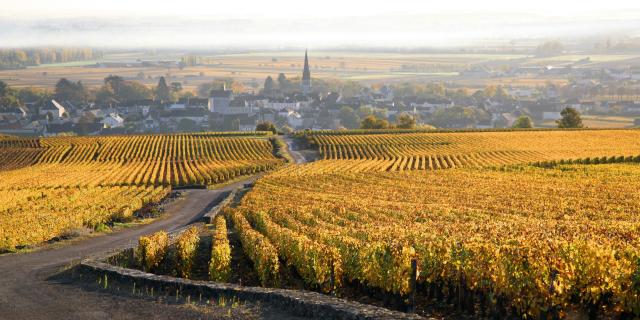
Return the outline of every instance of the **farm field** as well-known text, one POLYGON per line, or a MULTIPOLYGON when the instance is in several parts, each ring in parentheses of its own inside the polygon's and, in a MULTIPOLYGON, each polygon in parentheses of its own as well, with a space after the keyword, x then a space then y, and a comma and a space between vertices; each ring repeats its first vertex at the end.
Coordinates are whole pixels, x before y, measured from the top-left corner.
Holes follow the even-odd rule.
MULTIPOLYGON (((276 76, 282 72, 291 78, 300 77, 304 55, 303 51, 274 51, 272 52, 249 52, 245 53, 202 55, 203 65, 182 68, 154 66, 144 67, 137 65, 141 61, 178 61, 183 54, 130 52, 105 54, 101 61, 81 61, 63 64, 52 64, 17 70, 0 70, 0 79, 15 87, 34 87, 50 89, 62 77, 75 81, 80 80, 86 85, 92 87, 100 86, 107 75, 117 75, 140 82, 149 86, 156 85, 159 77, 164 76, 170 81, 182 82, 184 89, 193 90, 200 84, 210 82, 215 79, 232 78, 245 84, 246 90, 250 90, 257 84, 261 85, 267 76, 276 76), (130 64, 130 66, 106 67, 97 67, 95 63, 109 63, 130 64)), ((551 78, 469 78, 459 76, 459 72, 475 65, 511 65, 531 58, 520 54, 446 53, 404 53, 329 51, 310 51, 311 70, 315 78, 351 80, 369 83, 411 81, 460 81, 463 85, 482 87, 486 84, 508 84, 526 86, 538 86, 550 82, 562 82, 567 80, 551 78)))
POLYGON ((167 195, 173 187, 193 185, 210 185, 227 181, 242 175, 248 175, 278 167, 283 161, 273 155, 271 143, 260 133, 250 133, 243 136, 220 133, 92 137, 30 138, 0 137, 0 187, 2 191, 0 211, 0 251, 37 244, 65 234, 82 227, 95 228, 110 221, 131 219, 135 212, 159 201, 167 195))
MULTIPOLYGON (((584 127, 589 128, 614 129, 632 128, 635 127, 634 123, 635 117, 621 116, 595 115, 583 115, 581 116, 584 127)), ((536 123, 536 126, 543 128, 557 128, 557 123, 553 120, 548 120, 540 123, 536 123)))

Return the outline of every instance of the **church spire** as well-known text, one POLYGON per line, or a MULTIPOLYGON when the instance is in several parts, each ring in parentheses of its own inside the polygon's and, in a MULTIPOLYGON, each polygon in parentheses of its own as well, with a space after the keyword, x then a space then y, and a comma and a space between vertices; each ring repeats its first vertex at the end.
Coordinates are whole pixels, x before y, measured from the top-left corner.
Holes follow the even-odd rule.
POLYGON ((304 94, 306 94, 310 93, 311 87, 311 76, 310 72, 308 59, 307 50, 305 50, 305 56, 303 73, 302 80, 302 89, 304 94))

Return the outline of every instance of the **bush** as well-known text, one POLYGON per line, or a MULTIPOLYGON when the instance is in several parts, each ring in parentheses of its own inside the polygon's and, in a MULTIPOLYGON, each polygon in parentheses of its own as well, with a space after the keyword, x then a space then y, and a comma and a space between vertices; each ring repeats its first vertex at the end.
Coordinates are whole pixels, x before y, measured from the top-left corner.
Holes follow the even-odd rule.
POLYGON ((277 134, 277 130, 274 124, 268 121, 263 122, 259 123, 258 123, 256 127, 256 131, 271 131, 273 134, 277 134))
POLYGON ((168 248, 168 234, 164 231, 160 231, 148 236, 139 237, 139 243, 136 252, 136 259, 138 263, 143 269, 143 270, 148 272, 158 267, 158 266, 165 256, 168 248))
POLYGON ((221 215, 217 215, 214 221, 215 229, 213 235, 213 239, 211 253, 211 259, 209 265, 209 278, 213 281, 224 282, 228 281, 231 271, 230 264, 231 266, 231 250, 227 234, 226 219, 221 215))
POLYGON ((178 276, 189 279, 191 275, 191 269, 197 253, 198 244, 200 239, 199 235, 199 231, 197 227, 191 227, 180 235, 176 243, 176 254, 177 262, 176 267, 178 276))
POLYGON ((253 229, 242 213, 238 211, 232 211, 231 216, 234 226, 238 232, 243 249, 245 253, 253 263, 261 283, 264 286, 278 285, 279 281, 279 259, 277 250, 265 236, 253 229))

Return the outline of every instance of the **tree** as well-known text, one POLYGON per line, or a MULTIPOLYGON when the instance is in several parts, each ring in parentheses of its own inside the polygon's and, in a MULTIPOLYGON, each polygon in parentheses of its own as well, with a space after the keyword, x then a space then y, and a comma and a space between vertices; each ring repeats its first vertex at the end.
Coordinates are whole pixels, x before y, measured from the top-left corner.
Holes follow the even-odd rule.
POLYGON ((138 100, 148 99, 152 97, 152 92, 149 88, 142 84, 138 82, 134 81, 125 81, 120 90, 118 97, 122 100, 127 100, 131 101, 138 100))
POLYGON ((463 128, 474 124, 478 121, 488 118, 488 114, 483 110, 471 107, 454 106, 452 107, 446 108, 435 111, 431 117, 431 123, 437 127, 446 128, 463 128))
POLYGON ((194 131, 198 129, 197 127, 197 123, 193 120, 185 118, 184 118, 180 120, 178 124, 178 130, 181 131, 194 131))
POLYGON ((278 81, 279 89, 282 91, 288 91, 286 90, 290 87, 290 83, 289 81, 286 77, 284 73, 280 73, 278 76, 278 81))
POLYGON ((270 131, 274 134, 277 134, 277 130, 275 125, 271 122, 267 121, 263 122, 261 122, 257 124, 256 129, 256 131, 270 131))
POLYGON ((579 112, 575 109, 571 107, 568 107, 561 111, 562 118, 556 121, 558 125, 558 128, 582 128, 583 126, 581 118, 579 112))
POLYGON ((0 81, 0 98, 4 97, 7 93, 9 88, 5 81, 0 81))
POLYGON ((539 56, 552 56, 560 54, 564 49, 563 45, 558 41, 548 41, 536 47, 536 54, 539 56))
POLYGON ((90 113, 83 114, 80 118, 78 123, 78 127, 81 134, 87 134, 91 133, 90 130, 91 124, 95 123, 96 121, 95 115, 94 117, 93 114, 89 112, 90 113))
POLYGON ((155 90, 155 97, 156 99, 161 101, 162 102, 166 102, 170 100, 171 98, 171 93, 169 87, 168 87, 165 79, 162 75, 159 80, 158 84, 155 90))
POLYGON ((263 92, 266 94, 272 93, 274 89, 274 85, 275 86, 273 78, 270 76, 269 76, 265 79, 263 92))
POLYGON ((115 95, 118 96, 121 89, 124 85, 125 81, 122 77, 118 76, 110 75, 104 79, 104 83, 111 88, 115 95))
POLYGON ((173 94, 177 94, 183 90, 183 88, 182 83, 178 82, 172 82, 170 88, 170 89, 173 94))
POLYGON ((385 129, 389 127, 389 124, 387 120, 379 119, 375 116, 374 115, 370 115, 365 118, 361 121, 360 128, 363 129, 385 129))
POLYGON ((341 125, 349 129, 355 129, 359 127, 360 118, 358 116, 351 107, 346 106, 341 109, 339 114, 338 117, 340 120, 341 125))
POLYGON ((75 83, 70 81, 65 78, 61 78, 56 84, 54 92, 54 99, 61 101, 70 101, 76 103, 82 103, 86 102, 87 98, 87 92, 81 82, 79 81, 75 83))
POLYGON ((512 127, 515 128, 532 128, 533 126, 532 122, 530 117, 526 116, 521 116, 517 118, 512 127))
POLYGON ((396 127, 400 129, 415 129, 416 125, 416 121, 414 117, 406 113, 402 113, 397 117, 396 122, 396 127))
POLYGON ((103 85, 101 88, 96 91, 95 92, 95 100, 100 104, 108 105, 112 100, 117 98, 113 89, 110 85, 103 85))

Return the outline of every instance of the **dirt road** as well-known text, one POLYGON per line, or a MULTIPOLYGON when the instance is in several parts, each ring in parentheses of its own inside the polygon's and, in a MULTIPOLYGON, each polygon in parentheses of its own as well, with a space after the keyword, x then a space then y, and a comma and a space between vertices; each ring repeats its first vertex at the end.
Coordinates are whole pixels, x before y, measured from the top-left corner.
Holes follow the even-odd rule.
POLYGON ((294 140, 293 139, 289 137, 288 137, 283 138, 283 139, 287 145, 287 151, 295 161, 297 163, 295 164, 300 164, 308 162, 306 158, 302 153, 298 151, 294 140))
POLYGON ((71 243, 55 249, 45 249, 31 253, 0 256, 0 319, 165 319, 174 318, 185 319, 209 318, 177 306, 156 303, 152 301, 133 299, 99 292, 84 290, 75 286, 66 285, 47 279, 63 267, 88 255, 108 251, 131 242, 135 242, 139 236, 161 230, 171 231, 198 219, 212 202, 218 201, 222 193, 255 179, 251 178, 214 190, 187 190, 184 197, 166 205, 163 217, 149 224, 105 235, 94 237, 71 243))

